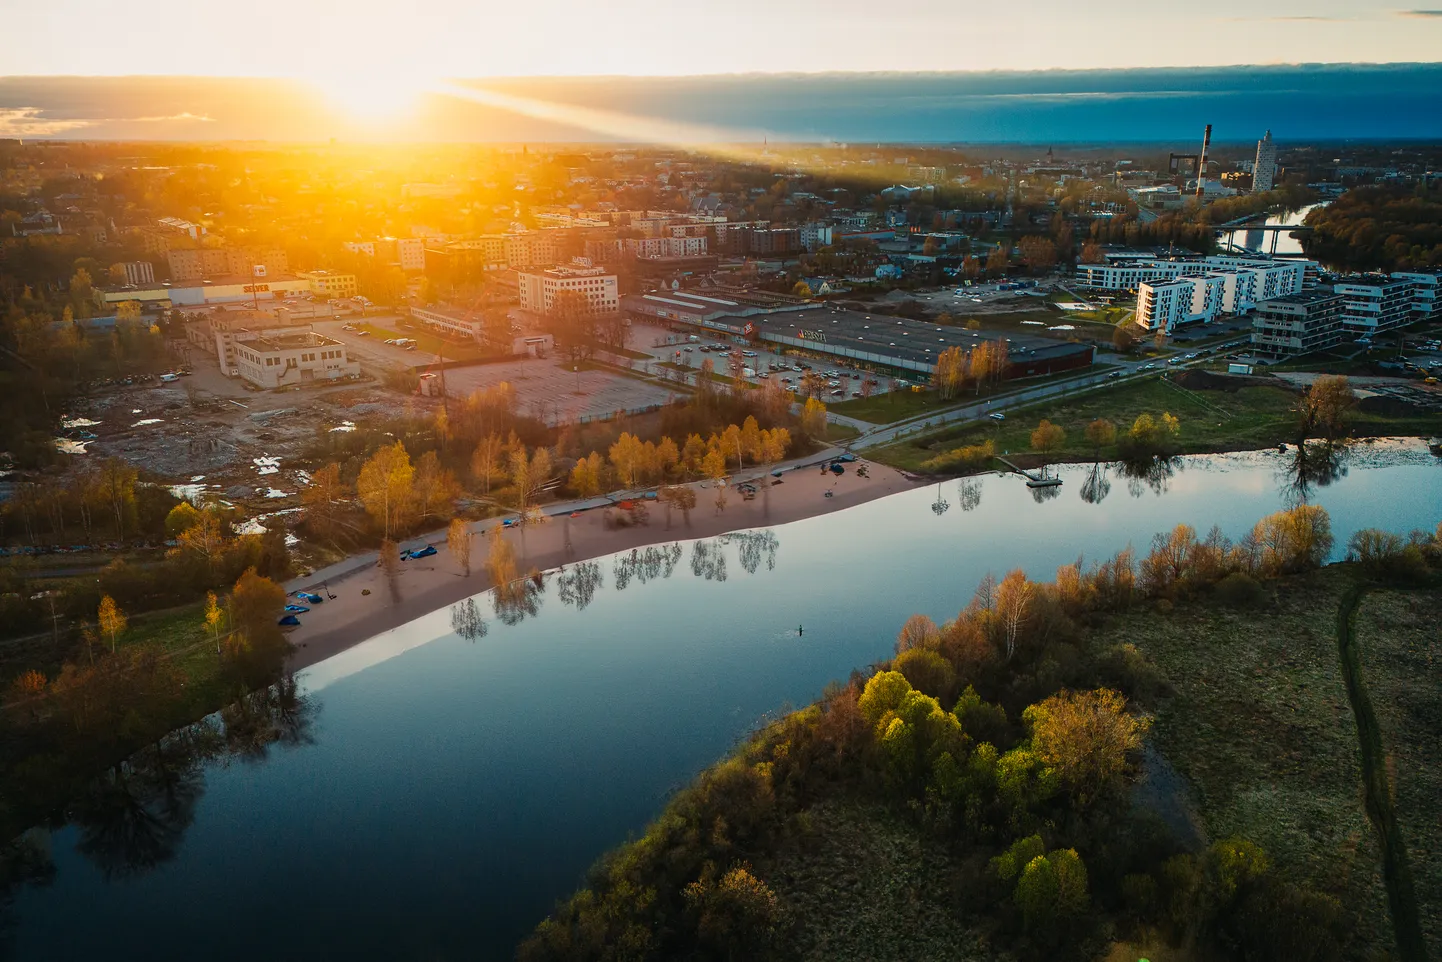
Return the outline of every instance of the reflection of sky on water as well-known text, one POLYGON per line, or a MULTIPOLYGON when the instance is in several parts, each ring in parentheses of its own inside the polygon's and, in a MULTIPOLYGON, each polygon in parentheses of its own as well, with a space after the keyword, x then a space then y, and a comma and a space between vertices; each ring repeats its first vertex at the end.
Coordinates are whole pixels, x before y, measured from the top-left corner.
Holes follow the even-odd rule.
MULTIPOLYGON (((264 762, 212 766, 176 858, 151 872, 108 883, 77 849, 74 827, 55 833, 53 886, 23 892, 17 902, 16 959, 77 958, 145 946, 145 958, 241 959, 273 956, 281 932, 285 955, 366 959, 433 957, 502 958, 601 853, 643 827, 673 790, 723 754, 764 715, 814 700, 827 682, 889 655, 899 626, 914 611, 943 620, 963 607, 981 576, 1020 567, 1042 580, 1080 555, 1094 561, 1183 521, 1235 537, 1284 503, 1292 455, 1265 453, 1181 459, 1165 477, 1126 478, 1109 466, 1106 495, 1082 498, 1091 465, 1062 466, 1057 497, 1038 503, 1020 478, 994 475, 941 484, 949 510, 936 514, 937 484, 836 513, 766 530, 626 552, 547 574, 521 617, 506 625, 490 593, 423 617, 306 670, 302 682, 317 704, 309 745, 273 751, 264 762), (265 925, 235 926, 235 918, 265 919, 265 925)), ((1404 531, 1442 521, 1442 464, 1419 447, 1358 446, 1343 475, 1308 492, 1331 513, 1340 545, 1361 525, 1404 531)))

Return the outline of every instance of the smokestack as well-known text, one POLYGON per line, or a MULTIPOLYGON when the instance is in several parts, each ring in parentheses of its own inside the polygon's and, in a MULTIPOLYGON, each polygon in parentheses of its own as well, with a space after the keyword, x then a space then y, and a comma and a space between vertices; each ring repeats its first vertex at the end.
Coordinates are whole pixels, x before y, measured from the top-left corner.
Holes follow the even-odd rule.
POLYGON ((1212 131, 1212 124, 1206 124, 1203 144, 1198 163, 1196 197, 1199 202, 1203 199, 1203 181, 1212 131))

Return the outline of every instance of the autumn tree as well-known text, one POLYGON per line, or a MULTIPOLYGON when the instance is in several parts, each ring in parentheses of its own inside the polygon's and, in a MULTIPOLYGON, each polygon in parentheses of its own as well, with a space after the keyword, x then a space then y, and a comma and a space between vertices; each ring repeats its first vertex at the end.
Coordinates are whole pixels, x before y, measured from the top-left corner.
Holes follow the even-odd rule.
POLYGON ((944 350, 937 358, 932 380, 941 400, 952 400, 959 391, 967 372, 965 353, 960 346, 953 346, 944 350))
POLYGON ((518 576, 518 569, 514 548, 505 538, 502 526, 496 525, 490 529, 488 539, 487 572, 494 586, 502 586, 512 583, 518 576))
POLYGON ((480 485, 483 493, 489 493, 491 481, 497 472, 504 443, 503 439, 493 433, 487 433, 479 442, 472 455, 470 464, 472 479, 480 485))
POLYGON ((310 484, 302 489, 301 496, 307 522, 316 533, 326 533, 332 530, 341 504, 346 496, 345 488, 341 481, 339 464, 331 463, 320 469, 312 475, 310 484))
POLYGON ((1001 246, 997 246, 988 255, 986 263, 986 272, 993 276, 1004 274, 1009 266, 1009 253, 1001 246))
POLYGON ((172 551, 173 555, 190 558, 204 566, 207 579, 213 575, 215 564, 221 557, 225 544, 225 540, 221 523, 216 511, 208 509, 201 512, 197 521, 179 534, 177 547, 172 551))
POLYGON ((827 414, 825 404, 813 397, 807 399, 800 417, 801 430, 810 437, 816 439, 825 438, 827 425, 827 414))
POLYGON ((453 518, 449 525, 447 533, 447 544, 452 557, 462 569, 466 577, 470 577, 471 569, 471 534, 469 525, 463 518, 453 518))
POLYGON ((1041 272, 1049 270, 1055 265, 1057 258, 1057 249, 1055 243, 1049 238, 1033 235, 1022 238, 1019 244, 1020 252, 1023 259, 1032 271, 1041 272))
POLYGON ((215 592, 208 590, 206 607, 204 612, 203 621, 207 633, 215 643, 217 654, 221 651, 220 640, 225 618, 225 614, 217 599, 215 592))
POLYGON ((1005 657, 1008 662, 1012 660, 1021 635, 1031 616, 1036 586, 1026 578, 1024 571, 1017 569, 1008 573, 997 586, 995 608, 999 620, 1005 657))
POLYGON ((393 533, 400 529, 410 510, 414 497, 414 471, 403 443, 398 440, 394 444, 380 448, 363 466, 357 484, 357 493, 368 513, 381 525, 383 537, 389 539, 393 533))
POLYGON ((770 943, 778 915, 778 900, 774 892, 744 866, 737 866, 725 873, 719 881, 713 883, 704 878, 689 884, 684 891, 686 901, 697 918, 697 935, 703 943, 709 945, 718 958, 723 955, 730 959, 750 959, 763 957, 770 943))
POLYGON ((285 592, 283 588, 267 577, 258 575, 252 566, 242 574, 233 587, 230 599, 232 626, 243 638, 246 644, 254 649, 278 638, 277 622, 283 611, 285 603, 285 592))
POLYGON ((644 459, 644 446, 638 438, 628 432, 623 432, 611 446, 608 452, 610 462, 623 488, 630 489, 635 488, 644 459))
POLYGON ((598 452, 593 451, 589 456, 579 459, 573 469, 570 478, 570 487, 579 497, 592 497, 600 494, 603 489, 603 479, 605 468, 605 463, 598 452))
POLYGON ((1115 443, 1116 431, 1115 425, 1108 419, 1096 419, 1088 424, 1086 430, 1086 437, 1089 444, 1093 447, 1094 455, 1099 456, 1101 450, 1115 443))
POLYGON ((97 620, 99 629, 103 636, 108 638, 112 654, 116 650, 118 636, 125 632, 129 620, 110 595, 106 594, 102 596, 97 613, 97 620))
POLYGON ((413 500, 421 520, 443 516, 449 513, 455 499, 459 493, 459 486, 452 471, 441 466, 436 451, 427 451, 418 461, 414 472, 413 489, 413 500))
POLYGON ((1131 323, 1117 325, 1113 331, 1112 342, 1114 349, 1120 353, 1130 353, 1135 347, 1138 339, 1132 329, 1131 323))
POLYGON ((1088 241, 1083 247, 1080 254, 1079 263, 1084 264, 1100 264, 1104 263, 1105 257, 1101 246, 1094 241, 1088 241))
POLYGON ((524 515, 533 503, 542 486, 549 481, 552 471, 552 464, 549 448, 537 447, 528 459, 524 445, 512 451, 510 461, 511 480, 516 489, 517 509, 520 514, 524 515))
POLYGON ((968 360, 968 373, 975 383, 978 394, 984 385, 991 385, 997 383, 1005 377, 1009 367, 1008 347, 1005 341, 987 340, 979 344, 970 352, 968 360))
POLYGON ((1297 404, 1299 419, 1299 434, 1304 439, 1319 432, 1323 438, 1330 442, 1346 436, 1349 430, 1351 413, 1357 404, 1357 400, 1346 377, 1337 375, 1320 375, 1315 379, 1307 392, 1297 404))
POLYGON ((1053 423, 1046 419, 1042 419, 1031 435, 1031 442, 1034 449, 1044 456, 1048 456, 1065 442, 1065 431, 1061 426, 1053 423))
POLYGON ((1128 715, 1125 697, 1109 688, 1094 691, 1078 692, 1064 691, 1026 709, 1022 717, 1032 733, 1032 746, 1043 762, 1055 771, 1078 804, 1084 806, 1115 795, 1121 790, 1129 753, 1139 750, 1150 720, 1128 715))
POLYGON ((117 537, 123 539, 127 521, 133 517, 135 510, 135 486, 138 475, 135 469, 126 462, 118 458, 109 458, 101 462, 96 478, 97 487, 115 520, 117 537))

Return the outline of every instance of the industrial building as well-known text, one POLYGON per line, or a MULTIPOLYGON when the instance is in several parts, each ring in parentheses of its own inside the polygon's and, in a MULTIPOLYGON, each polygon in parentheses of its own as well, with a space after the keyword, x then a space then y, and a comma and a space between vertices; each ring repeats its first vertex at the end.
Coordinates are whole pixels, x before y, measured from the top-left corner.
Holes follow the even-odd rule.
POLYGON ((260 334, 281 338, 312 332, 312 325, 308 322, 297 322, 268 311, 244 310, 228 310, 221 308, 202 314, 187 321, 185 331, 187 340, 216 357, 221 371, 228 376, 239 375, 236 344, 239 339, 260 334))
POLYGON ((288 334, 271 331, 262 334, 252 333, 236 338, 234 354, 237 371, 242 378, 263 389, 273 389, 300 385, 320 380, 338 380, 344 377, 355 377, 361 373, 359 362, 348 357, 345 345, 336 339, 310 331, 288 334))
MULTIPOLYGON (((279 300, 288 297, 307 297, 313 292, 312 281, 306 276, 282 275, 263 278, 235 275, 179 284, 170 283, 94 288, 93 299, 102 310, 130 300, 148 306, 164 308, 279 300)), ((351 291, 354 292, 355 275, 343 275, 350 278, 351 291)))
POLYGON ((1342 296, 1330 290, 1314 289, 1286 295, 1260 304, 1253 319, 1252 348, 1258 353, 1275 357, 1300 355, 1327 349, 1339 343, 1343 334, 1342 316, 1344 300, 1342 296))
POLYGON ((939 355, 952 346, 968 352, 984 341, 1005 341, 1011 358, 1007 378, 1035 376, 1091 365, 1094 357, 1094 345, 994 331, 977 330, 801 302, 759 292, 724 291, 715 293, 667 292, 626 296, 624 307, 627 317, 707 332, 738 343, 758 341, 779 346, 788 353, 840 359, 850 364, 929 380, 939 355))

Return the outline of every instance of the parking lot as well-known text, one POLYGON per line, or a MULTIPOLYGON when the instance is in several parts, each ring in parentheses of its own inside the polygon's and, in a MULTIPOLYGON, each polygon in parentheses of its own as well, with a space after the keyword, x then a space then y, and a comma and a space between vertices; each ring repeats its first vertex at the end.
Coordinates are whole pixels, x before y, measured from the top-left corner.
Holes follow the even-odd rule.
POLYGON ((516 390, 519 411, 553 425, 604 416, 619 411, 630 411, 666 403, 677 395, 678 391, 623 375, 597 370, 572 371, 564 359, 549 358, 512 361, 453 368, 445 372, 447 393, 453 397, 462 397, 478 389, 506 382, 516 390))
POLYGON ((385 344, 384 339, 347 329, 359 323, 373 324, 379 327, 408 333, 396 315, 383 314, 363 318, 355 317, 340 319, 317 319, 312 323, 315 331, 343 342, 349 354, 366 365, 388 367, 427 367, 440 359, 435 354, 420 350, 409 351, 404 348, 385 344))

